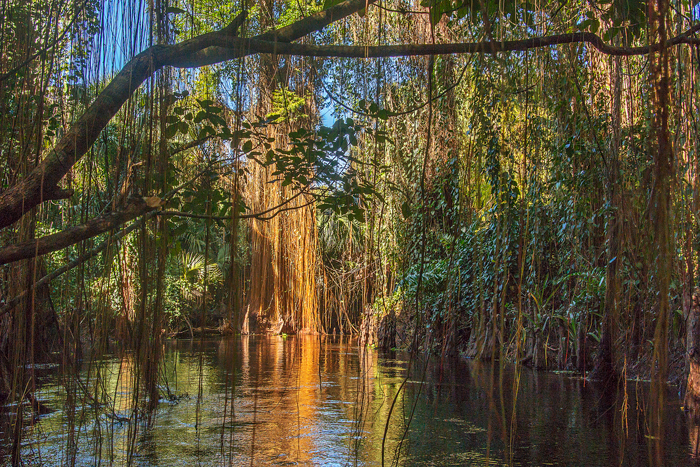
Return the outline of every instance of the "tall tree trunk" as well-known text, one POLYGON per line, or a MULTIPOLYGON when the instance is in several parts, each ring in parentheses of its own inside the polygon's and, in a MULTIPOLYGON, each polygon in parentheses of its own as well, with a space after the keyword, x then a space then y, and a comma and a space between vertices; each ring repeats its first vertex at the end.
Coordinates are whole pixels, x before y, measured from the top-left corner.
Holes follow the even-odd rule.
MULTIPOLYGON (((669 56, 667 22, 669 4, 668 0, 649 1, 650 34, 652 39, 660 45, 660 50, 651 54, 651 75, 653 87, 653 99, 652 106, 654 118, 653 127, 656 137, 654 176, 655 176, 652 195, 655 231, 655 240, 657 247, 656 272, 659 301, 654 339, 654 347, 652 367, 653 374, 650 410, 650 431, 655 441, 653 445, 653 462, 657 465, 664 465, 663 441, 664 427, 665 389, 668 372, 668 338, 670 305, 669 300, 673 258, 672 237, 671 194, 671 185, 673 178, 674 156, 668 123, 670 107, 670 91, 669 56)), ((693 394, 700 394, 700 388, 695 383, 691 388, 693 394)))
MULTIPOLYGON (((310 201, 306 195, 299 196, 289 204, 298 208, 275 215, 272 219, 264 220, 255 219, 251 221, 251 261, 250 318, 263 330, 278 333, 295 333, 302 330, 316 331, 317 325, 317 305, 315 280, 316 262, 316 231, 315 210, 312 206, 302 207, 310 201)), ((249 201, 254 212, 265 211, 294 197, 297 193, 289 186, 284 186, 277 176, 272 174, 276 168, 254 164, 251 177, 247 184, 249 201)), ((285 66, 280 66, 280 56, 262 55, 260 59, 260 71, 257 113, 262 118, 279 109, 273 109, 273 93, 279 87, 284 96, 290 88, 291 74, 295 67, 289 65, 295 58, 284 56, 285 66)), ((289 144, 287 132, 299 128, 304 122, 290 120, 267 127, 268 138, 274 138, 273 147, 283 149, 289 144)), ((266 0, 260 5, 264 13, 262 17, 267 23, 262 27, 274 28, 274 2, 266 0)), ((306 96, 305 80, 298 80, 295 91, 298 96, 306 96)), ((311 115, 315 112, 315 108, 306 106, 304 112, 311 115)))
POLYGON ((606 288, 602 334, 596 366, 591 378, 603 381, 608 385, 614 385, 619 381, 620 373, 616 360, 615 344, 618 321, 619 277, 619 257, 621 249, 621 218, 622 214, 620 168, 620 138, 621 116, 621 60, 618 56, 611 60, 614 65, 610 67, 611 81, 611 99, 612 135, 607 168, 607 201, 610 207, 608 215, 606 278, 606 288))

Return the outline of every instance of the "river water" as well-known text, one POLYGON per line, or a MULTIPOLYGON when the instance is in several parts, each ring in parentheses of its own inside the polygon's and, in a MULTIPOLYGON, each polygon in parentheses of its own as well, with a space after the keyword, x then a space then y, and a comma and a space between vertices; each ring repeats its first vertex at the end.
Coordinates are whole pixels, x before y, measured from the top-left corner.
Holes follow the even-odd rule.
POLYGON ((338 337, 253 336, 200 341, 168 341, 164 347, 162 401, 150 418, 141 409, 145 397, 137 391, 139 371, 131 353, 112 355, 82 366, 78 385, 60 368, 43 370, 38 398, 55 411, 36 420, 26 431, 22 453, 28 465, 110 465, 177 466, 205 465, 452 466, 470 465, 649 466, 650 442, 660 441, 667 466, 700 465, 691 454, 697 444, 698 428, 689 425, 678 398, 669 392, 663 441, 648 433, 645 418, 648 384, 628 381, 624 392, 609 398, 595 385, 576 376, 541 372, 466 360, 412 359, 409 354, 360 350, 356 340, 338 337))

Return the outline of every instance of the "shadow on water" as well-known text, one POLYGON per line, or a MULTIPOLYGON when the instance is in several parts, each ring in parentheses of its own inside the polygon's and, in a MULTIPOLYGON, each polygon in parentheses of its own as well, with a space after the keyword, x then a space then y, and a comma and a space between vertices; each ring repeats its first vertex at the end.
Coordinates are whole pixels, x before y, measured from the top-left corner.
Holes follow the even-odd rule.
MULTIPOLYGON (((267 337, 255 336, 202 341, 172 341, 165 344, 161 378, 162 401, 151 418, 145 413, 133 357, 130 353, 117 354, 82 369, 76 407, 66 407, 65 373, 55 367, 47 371, 37 397, 56 411, 40 417, 26 433, 22 452, 27 464, 63 465, 75 459, 75 465, 132 465, 155 466, 200 465, 381 465, 382 438, 392 402, 405 379, 404 390, 396 400, 388 430, 385 451, 386 465, 419 466, 485 465, 638 466, 649 465, 649 438, 645 416, 649 384, 629 381, 618 394, 608 395, 599 386, 572 375, 537 372, 506 366, 463 360, 432 359, 414 362, 412 374, 406 375, 410 355, 358 349, 356 341, 338 337, 267 337), (414 410, 410 426, 405 425, 414 410)), ((690 426, 675 395, 668 393, 663 444, 667 466, 700 465, 691 455, 697 444, 698 426, 690 426)))

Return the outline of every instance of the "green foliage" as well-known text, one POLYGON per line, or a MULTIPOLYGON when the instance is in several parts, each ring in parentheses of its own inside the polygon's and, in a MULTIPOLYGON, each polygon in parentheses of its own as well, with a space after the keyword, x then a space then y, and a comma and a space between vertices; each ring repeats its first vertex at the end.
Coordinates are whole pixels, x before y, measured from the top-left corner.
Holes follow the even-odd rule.
POLYGON ((268 120, 252 124, 246 121, 237 136, 250 138, 242 144, 242 149, 248 158, 262 165, 273 169, 272 175, 280 178, 283 186, 291 186, 301 191, 312 189, 318 200, 318 208, 323 211, 329 210, 341 215, 347 215, 350 220, 363 220, 363 208, 360 200, 367 202, 379 194, 370 184, 360 179, 352 166, 357 160, 352 153, 352 148, 357 145, 357 133, 364 128, 349 118, 337 120, 331 128, 321 126, 315 133, 301 127, 287 134, 289 141, 287 148, 275 148, 273 139, 268 138, 258 132, 260 128, 273 123, 268 120))
MULTIPOLYGON (((430 8, 430 21, 434 26, 444 17, 448 19, 450 23, 457 23, 463 20, 469 21, 476 24, 483 23, 483 18, 486 14, 492 23, 506 21, 511 25, 519 25, 534 29, 537 16, 543 12, 554 11, 559 12, 567 3, 560 0, 554 0, 542 3, 520 2, 513 0, 502 1, 450 0, 422 0, 420 5, 430 8)), ((594 8, 585 12, 585 18, 580 21, 576 27, 580 30, 598 33, 602 22, 610 25, 603 33, 604 40, 609 41, 621 34, 625 42, 641 35, 646 24, 646 2, 639 0, 626 1, 622 0, 603 0, 590 5, 594 8)))
MULTIPOLYGON (((456 320, 457 331, 467 334, 482 324, 502 319, 505 343, 518 325, 525 336, 574 339, 583 334, 597 340, 601 334, 611 213, 621 212, 627 243, 618 258, 625 306, 653 320, 654 242, 649 216, 653 183, 653 116, 645 60, 631 57, 624 62, 623 124, 613 132, 611 89, 613 61, 590 54, 587 44, 474 58, 452 56, 366 61, 250 57, 199 69, 160 73, 116 116, 64 183, 77 193, 71 200, 45 204, 35 214, 35 236, 54 233, 123 206, 131 196, 160 196, 175 190, 164 209, 174 211, 153 221, 53 287, 63 292, 58 307, 65 310, 97 303, 113 318, 162 292, 165 312, 174 322, 207 304, 210 309, 228 293, 231 270, 245 271, 251 252, 245 218, 254 214, 239 195, 251 180, 252 164, 261 164, 287 191, 315 198, 319 249, 326 282, 355 325, 367 308, 366 299, 377 298, 373 310, 402 309, 439 334, 456 320), (609 199, 614 133, 620 139, 620 206, 609 199), (316 108, 325 109, 320 86, 328 87, 337 121, 329 127, 316 124, 316 108), (290 71, 273 89, 255 90, 253 83, 271 83, 267 71, 283 65, 290 71), (237 239, 228 238, 236 214, 240 214, 237 239), (251 115, 258 108, 272 109, 260 118, 251 115), (164 291, 152 286, 162 272, 164 291), (271 103, 255 101, 271 94, 271 103)), ((3 72, 35 57, 1 82, 0 191, 23 177, 53 146, 108 81, 91 75, 99 35, 104 33, 99 1, 82 2, 73 26, 55 46, 46 41, 60 36, 41 21, 55 7, 45 2, 9 2, 6 10, 3 72)), ((646 45, 646 4, 640 0, 573 3, 556 0, 542 2, 423 0, 433 29, 392 10, 362 11, 369 19, 351 18, 314 35, 315 43, 394 44, 417 38, 444 43, 483 39, 487 28, 497 40, 516 40, 542 34, 590 31, 617 45, 646 45)), ((677 164, 678 188, 673 194, 679 258, 690 263, 687 282, 674 281, 674 300, 692 283, 700 236, 697 232, 696 141, 683 106, 673 106, 674 146, 685 158, 677 164)), ((146 34, 133 45, 177 42, 227 26, 242 5, 228 0, 174 1, 147 16, 152 36, 146 34)), ((272 3, 270 9, 249 4, 249 17, 241 31, 246 37, 293 22, 340 3, 336 0, 272 3)), ((104 235, 44 257, 51 271, 109 237, 104 235)), ((689 58, 678 51, 676 92, 684 104, 696 100, 684 69, 689 58)), ((667 19, 680 27, 688 23, 690 4, 681 2, 667 19)), ((13 230, 2 239, 8 244, 21 237, 13 230)))
POLYGON ((435 25, 445 16, 452 21, 466 19, 476 23, 486 14, 490 17, 499 14, 515 23, 521 22, 531 28, 534 24, 535 15, 542 10, 546 10, 552 6, 556 7, 564 3, 557 0, 543 3, 519 2, 510 0, 501 2, 485 0, 483 2, 475 0, 422 0, 420 5, 430 8, 430 22, 435 25))
POLYGON ((216 136, 227 138, 231 136, 231 132, 226 121, 221 115, 222 109, 214 104, 214 102, 208 99, 203 100, 195 99, 196 105, 190 105, 190 99, 185 100, 189 94, 186 90, 181 93, 175 93, 174 98, 180 100, 184 100, 184 105, 179 105, 173 108, 173 114, 168 116, 166 119, 167 126, 165 132, 165 137, 172 140, 178 133, 186 136, 192 133, 199 139, 203 139, 216 136))
POLYGON ((306 119, 310 117, 303 112, 307 101, 311 96, 300 96, 286 88, 274 90, 272 96, 272 112, 267 115, 266 118, 276 123, 280 123, 285 122, 290 123, 298 121, 300 119, 306 119))

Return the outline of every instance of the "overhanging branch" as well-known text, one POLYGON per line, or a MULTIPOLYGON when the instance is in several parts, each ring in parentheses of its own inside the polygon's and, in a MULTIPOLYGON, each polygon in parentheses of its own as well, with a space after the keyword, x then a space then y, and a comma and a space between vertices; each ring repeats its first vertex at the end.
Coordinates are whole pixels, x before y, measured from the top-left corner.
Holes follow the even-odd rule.
POLYGON ((0 307, 0 316, 9 311, 18 304, 25 297, 35 289, 52 281, 52 280, 82 264, 95 256, 120 239, 124 237, 139 227, 145 222, 156 215, 159 211, 151 211, 133 223, 128 227, 112 236, 96 247, 84 253, 68 263, 61 267, 44 276, 31 285, 29 289, 23 291, 0 307))
MULTIPOLYGON (((175 45, 160 45, 151 47, 134 57, 117 75, 52 150, 26 178, 0 194, 0 229, 13 224, 27 212, 47 200, 64 198, 70 194, 61 190, 57 184, 89 149, 108 123, 142 83, 155 72, 165 66, 182 67, 200 67, 256 53, 284 54, 323 57, 353 57, 358 58, 475 53, 491 54, 526 50, 564 44, 587 43, 604 54, 623 56, 642 55, 659 50, 659 45, 640 47, 617 47, 607 44, 594 33, 581 32, 502 42, 492 41, 452 44, 415 44, 384 46, 321 46, 290 43, 364 8, 377 0, 346 0, 332 8, 312 15, 286 27, 248 39, 238 38, 234 34, 246 15, 242 12, 231 24, 222 30, 202 35, 175 45)), ((693 35, 700 30, 699 24, 684 33, 668 41, 667 46, 700 43, 693 35)))
MULTIPOLYGON (((232 39, 246 13, 241 13, 223 30, 205 34, 175 45, 159 45, 150 47, 129 61, 43 160, 24 179, 0 194, 0 230, 15 223, 29 210, 50 199, 57 199, 54 194, 60 192, 58 184, 73 166, 86 153, 109 122, 145 80, 164 66, 187 67, 200 67, 244 56, 252 53, 236 47, 218 47, 219 39, 232 39)), ((278 30, 256 36, 255 40, 277 43, 296 40, 360 10, 377 0, 347 0, 327 10, 317 13, 278 30)))
POLYGON ((119 211, 112 212, 89 221, 84 224, 64 230, 60 232, 35 239, 7 246, 0 249, 0 265, 6 264, 20 260, 31 258, 62 249, 111 230, 135 218, 154 210, 157 206, 151 206, 141 198, 134 198, 127 207, 119 211))
MULTIPOLYGON (((539 48, 570 44, 587 43, 603 54, 615 56, 626 56, 645 55, 660 50, 660 45, 633 47, 618 47, 607 44, 598 35, 588 32, 578 32, 510 41, 490 41, 463 43, 435 44, 412 44, 381 46, 357 46, 311 45, 295 43, 277 43, 255 39, 216 37, 216 44, 245 50, 249 53, 272 53, 316 57, 325 57, 368 58, 481 53, 490 54, 523 51, 539 48)), ((700 39, 691 36, 700 30, 700 25, 696 25, 684 33, 668 41, 668 46, 684 44, 700 44, 700 39)))

